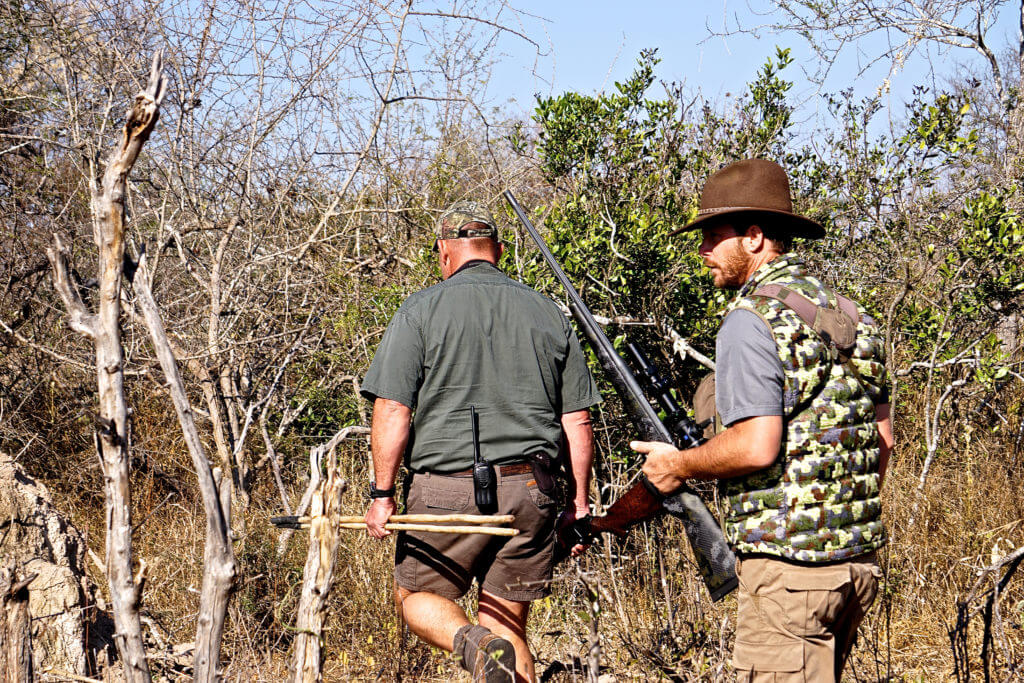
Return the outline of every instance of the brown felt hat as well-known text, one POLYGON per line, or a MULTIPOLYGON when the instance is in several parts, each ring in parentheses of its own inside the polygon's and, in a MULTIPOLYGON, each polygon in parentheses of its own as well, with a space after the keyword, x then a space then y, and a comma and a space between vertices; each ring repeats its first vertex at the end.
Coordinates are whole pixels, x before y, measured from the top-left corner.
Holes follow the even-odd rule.
POLYGON ((816 239, 825 236, 824 228, 818 223, 810 219, 793 213, 789 182, 785 170, 775 162, 762 159, 747 159, 730 164, 710 176, 704 186, 697 218, 689 224, 675 230, 671 234, 708 227, 738 214, 760 214, 783 217, 784 220, 772 221, 777 228, 794 237, 816 239))

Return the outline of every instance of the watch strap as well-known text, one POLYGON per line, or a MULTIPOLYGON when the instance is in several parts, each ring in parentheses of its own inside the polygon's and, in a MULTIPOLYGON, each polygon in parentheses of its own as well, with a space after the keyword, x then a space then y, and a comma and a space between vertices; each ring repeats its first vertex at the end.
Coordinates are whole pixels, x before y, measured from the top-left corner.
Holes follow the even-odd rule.
POLYGON ((378 489, 372 481, 369 486, 368 494, 370 499, 385 498, 389 498, 394 497, 396 490, 395 486, 385 489, 378 489))

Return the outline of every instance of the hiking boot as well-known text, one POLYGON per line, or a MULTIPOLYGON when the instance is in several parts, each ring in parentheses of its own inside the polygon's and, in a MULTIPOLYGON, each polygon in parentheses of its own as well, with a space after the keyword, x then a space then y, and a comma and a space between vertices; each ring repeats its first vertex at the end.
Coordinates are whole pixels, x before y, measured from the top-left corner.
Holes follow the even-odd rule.
POLYGON ((498 636, 485 627, 477 625, 467 625, 459 629, 454 638, 453 651, 459 656, 461 666, 472 674, 473 683, 514 683, 516 661, 514 647, 509 641, 498 636))
POLYGON ((480 639, 476 652, 476 658, 473 668, 473 683, 514 683, 516 662, 514 647, 509 641, 492 633, 488 633, 480 639))

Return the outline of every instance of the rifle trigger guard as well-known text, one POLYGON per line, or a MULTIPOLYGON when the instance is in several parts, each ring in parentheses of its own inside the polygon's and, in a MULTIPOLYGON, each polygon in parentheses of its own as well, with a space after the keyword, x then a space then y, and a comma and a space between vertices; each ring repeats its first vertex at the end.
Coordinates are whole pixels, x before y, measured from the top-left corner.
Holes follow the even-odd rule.
POLYGON ((589 545, 594 539, 594 534, 591 523, 592 515, 589 514, 574 521, 570 526, 568 530, 572 537, 569 545, 589 545))

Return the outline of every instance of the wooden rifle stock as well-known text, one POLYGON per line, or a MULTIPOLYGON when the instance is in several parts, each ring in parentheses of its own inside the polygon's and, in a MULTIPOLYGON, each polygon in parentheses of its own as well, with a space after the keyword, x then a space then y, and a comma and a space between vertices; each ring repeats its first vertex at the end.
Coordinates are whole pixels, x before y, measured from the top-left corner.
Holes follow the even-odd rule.
POLYGON ((591 517, 589 524, 591 534, 611 533, 619 537, 625 537, 629 529, 643 522, 651 520, 664 512, 662 498, 653 494, 645 480, 641 480, 617 499, 612 505, 608 507, 605 514, 599 517, 591 517))
POLYGON ((653 492, 647 480, 642 478, 607 508, 604 515, 597 517, 588 515, 558 530, 554 556, 556 564, 567 558, 576 544, 588 545, 602 533, 610 533, 621 539, 625 537, 632 527, 655 518, 665 512, 663 497, 653 492))

